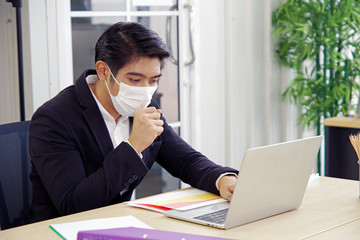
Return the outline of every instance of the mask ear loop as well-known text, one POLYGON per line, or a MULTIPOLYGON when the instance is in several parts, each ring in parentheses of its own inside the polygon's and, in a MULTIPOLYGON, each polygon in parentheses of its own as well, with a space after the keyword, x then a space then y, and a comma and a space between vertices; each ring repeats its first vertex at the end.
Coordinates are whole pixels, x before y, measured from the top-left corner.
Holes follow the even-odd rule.
POLYGON ((120 83, 117 81, 112 72, 108 65, 106 65, 109 70, 112 77, 119 86, 120 86, 120 83))
POLYGON ((105 84, 108 91, 111 97, 112 95, 114 97, 111 93, 107 83, 107 81, 105 81, 105 84))
MULTIPOLYGON (((106 63, 106 65, 109 70, 112 77, 119 86, 120 86, 120 83, 117 81, 108 65, 106 63)), ((111 94, 111 92, 108 86, 107 81, 105 81, 105 84, 107 88, 110 95, 111 96, 115 97, 111 94)))

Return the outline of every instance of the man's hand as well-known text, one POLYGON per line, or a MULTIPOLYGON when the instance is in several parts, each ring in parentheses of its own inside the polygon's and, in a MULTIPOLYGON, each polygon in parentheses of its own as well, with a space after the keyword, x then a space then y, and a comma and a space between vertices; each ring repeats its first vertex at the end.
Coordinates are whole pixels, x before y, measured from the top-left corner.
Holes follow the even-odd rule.
POLYGON ((154 107, 148 107, 148 108, 137 110, 134 115, 133 128, 130 136, 128 140, 133 147, 139 154, 145 149, 152 144, 156 137, 160 135, 164 131, 163 126, 164 122, 160 119, 161 113, 161 109, 157 109, 154 107))
POLYGON ((230 201, 231 201, 233 192, 237 181, 237 177, 233 175, 226 175, 222 177, 221 177, 218 183, 218 187, 220 192, 220 195, 224 198, 230 201))

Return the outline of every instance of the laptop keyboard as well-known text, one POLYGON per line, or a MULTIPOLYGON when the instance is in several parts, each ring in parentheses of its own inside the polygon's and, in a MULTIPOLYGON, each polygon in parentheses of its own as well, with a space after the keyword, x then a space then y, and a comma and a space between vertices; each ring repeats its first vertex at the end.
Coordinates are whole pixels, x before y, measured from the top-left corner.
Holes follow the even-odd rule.
POLYGON ((228 208, 227 208, 225 209, 224 209, 210 213, 209 213, 194 217, 196 219, 210 222, 220 224, 224 224, 228 212, 228 208))

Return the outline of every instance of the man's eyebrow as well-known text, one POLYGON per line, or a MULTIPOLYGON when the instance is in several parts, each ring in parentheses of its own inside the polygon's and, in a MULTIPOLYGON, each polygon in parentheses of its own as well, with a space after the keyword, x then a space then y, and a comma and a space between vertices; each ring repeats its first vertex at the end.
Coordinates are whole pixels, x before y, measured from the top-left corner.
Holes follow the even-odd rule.
MULTIPOLYGON (((146 76, 144 74, 136 72, 129 72, 125 74, 128 75, 143 77, 146 78, 146 76)), ((158 78, 162 76, 161 72, 160 74, 155 76, 149 78, 158 78)))

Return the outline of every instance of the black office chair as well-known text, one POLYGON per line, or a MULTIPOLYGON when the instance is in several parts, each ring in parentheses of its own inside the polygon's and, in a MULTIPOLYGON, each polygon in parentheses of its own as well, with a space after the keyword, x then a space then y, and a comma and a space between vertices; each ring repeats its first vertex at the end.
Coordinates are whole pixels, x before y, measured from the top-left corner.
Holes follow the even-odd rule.
POLYGON ((29 178, 29 174, 31 166, 28 148, 28 130, 30 121, 25 121, 21 122, 18 122, 0 125, 0 205, 0 221, 2 230, 22 225, 26 223, 26 219, 29 213, 31 196, 31 184, 29 178))

